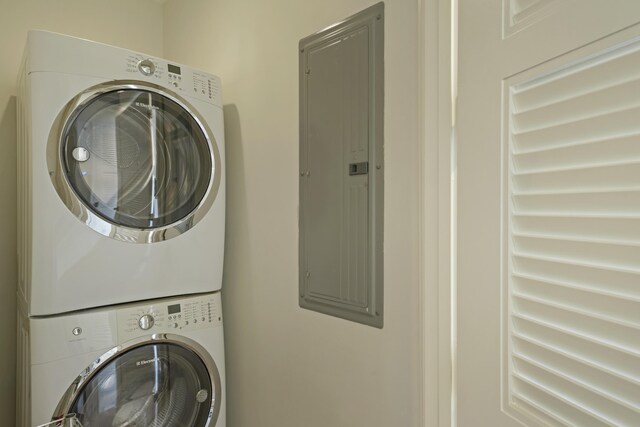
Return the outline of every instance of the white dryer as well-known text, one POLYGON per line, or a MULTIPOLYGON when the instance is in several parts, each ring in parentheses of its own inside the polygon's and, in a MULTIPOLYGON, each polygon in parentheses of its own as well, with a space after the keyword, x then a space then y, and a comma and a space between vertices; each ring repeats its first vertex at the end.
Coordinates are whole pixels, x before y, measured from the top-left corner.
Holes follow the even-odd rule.
POLYGON ((214 291, 221 288, 224 243, 225 193, 223 112, 219 79, 213 75, 155 57, 85 40, 43 31, 30 31, 19 81, 19 135, 18 158, 19 192, 19 296, 24 302, 29 315, 49 315, 87 308, 175 295, 214 291))
POLYGON ((22 427, 43 424, 73 412, 83 426, 206 427, 222 427, 226 425, 223 327, 220 292, 211 294, 156 300, 142 304, 130 304, 44 318, 30 318, 23 314, 21 321, 24 339, 30 343, 30 360, 21 357, 19 365, 18 425, 22 427))

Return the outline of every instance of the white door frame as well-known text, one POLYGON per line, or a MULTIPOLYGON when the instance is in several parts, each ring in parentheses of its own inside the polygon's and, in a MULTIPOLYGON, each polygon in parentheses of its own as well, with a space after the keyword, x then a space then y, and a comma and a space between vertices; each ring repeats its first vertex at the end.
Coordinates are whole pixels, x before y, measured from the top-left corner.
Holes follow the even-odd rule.
POLYGON ((457 62, 456 30, 457 0, 419 0, 419 53, 420 127, 419 131, 421 155, 420 188, 421 199, 420 208, 421 227, 420 234, 421 283, 422 387, 422 425, 426 427, 445 427, 455 425, 454 397, 455 371, 454 367, 455 335, 454 309, 452 303, 455 290, 454 262, 455 212, 455 176, 455 157, 453 132, 456 85, 455 75, 457 62))

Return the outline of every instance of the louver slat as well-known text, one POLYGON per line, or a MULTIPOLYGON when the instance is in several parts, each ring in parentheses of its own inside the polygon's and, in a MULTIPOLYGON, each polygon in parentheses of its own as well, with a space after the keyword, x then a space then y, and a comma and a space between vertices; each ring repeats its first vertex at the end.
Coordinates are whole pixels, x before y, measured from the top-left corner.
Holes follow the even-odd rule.
POLYGON ((618 378, 611 378, 608 374, 581 364, 576 364, 572 360, 533 346, 523 343, 518 345, 514 356, 521 361, 537 367, 576 385, 584 388, 591 392, 600 396, 606 401, 610 401, 637 413, 640 411, 639 396, 632 394, 634 383, 618 378))
MULTIPOLYGON (((537 351, 548 351, 547 358, 555 358, 553 357, 563 358, 569 362, 581 367, 585 366, 601 372, 605 376, 610 380, 622 380, 632 386, 640 386, 640 379, 633 377, 626 373, 611 368, 602 363, 589 358, 583 354, 579 354, 574 348, 572 352, 568 352, 558 347, 552 345, 548 342, 544 342, 526 335, 514 334, 514 345, 523 351, 527 349, 537 349, 537 351)), ((630 392, 626 397, 633 396, 630 392)))
POLYGON ((538 235, 547 234, 564 236, 568 238, 592 239, 596 241, 612 241, 635 244, 640 240, 640 219, 613 217, 609 216, 604 218, 575 217, 571 218, 561 217, 542 217, 519 215, 512 218, 514 228, 518 229, 521 233, 538 235))
POLYGON ((515 374, 514 377, 518 389, 523 391, 523 395, 527 396, 526 390, 533 391, 533 395, 538 395, 538 404, 549 408, 555 412, 563 414, 566 417, 572 419, 568 425, 575 426, 600 425, 613 427, 617 425, 612 420, 604 418, 598 413, 585 406, 582 401, 578 400, 567 394, 558 386, 550 388, 547 384, 543 384, 536 380, 537 375, 532 376, 519 374, 515 374), (559 404, 564 404, 565 409, 558 408, 559 404))
POLYGON ((617 191, 636 191, 640 190, 634 180, 640 173, 640 161, 631 163, 603 164, 577 167, 573 166, 563 169, 558 168, 546 171, 529 172, 513 174, 514 183, 519 187, 519 195, 539 194, 590 193, 617 191))
POLYGON ((508 335, 508 400, 511 407, 547 425, 638 426, 640 420, 640 42, 636 41, 528 81, 511 85, 509 89, 507 164, 505 170, 507 189, 505 202, 508 237, 506 246, 508 335))
POLYGON ((640 106, 640 98, 629 102, 628 92, 640 92, 640 79, 629 81, 606 88, 530 110, 520 110, 514 117, 514 123, 521 132, 527 130, 529 131, 554 125, 562 124, 561 120, 568 122, 600 116, 604 113, 612 112, 606 108, 612 103, 622 106, 620 110, 640 106), (552 117, 556 117, 555 121, 550 121, 552 117))
MULTIPOLYGON (((517 359, 518 370, 517 379, 527 382, 548 394, 550 398, 559 399, 572 406, 576 409, 609 426, 631 425, 637 415, 634 411, 586 388, 544 369, 521 360, 517 359)), ((580 425, 592 425, 590 423, 580 425)))
POLYGON ((557 426, 563 426, 572 425, 571 421, 561 416, 558 411, 550 412, 546 406, 542 406, 532 400, 522 392, 521 394, 514 398, 513 402, 514 406, 518 407, 522 412, 530 414, 533 412, 535 417, 542 419, 543 425, 556 427, 557 426))
POLYGON ((552 305, 565 306, 577 312, 591 313, 614 322, 618 322, 636 329, 640 319, 640 312, 635 311, 638 300, 634 298, 629 298, 619 294, 603 292, 585 287, 572 286, 555 281, 547 281, 520 274, 514 276, 514 296, 519 292, 521 297, 548 303, 552 305))
MULTIPOLYGON (((640 107, 618 110, 613 109, 600 116, 581 119, 577 121, 573 121, 558 125, 551 125, 528 131, 513 131, 512 140, 516 149, 521 150, 528 150, 553 146, 557 144, 561 146, 583 142, 589 142, 612 137, 619 137, 640 132, 640 123, 637 119, 640 114, 640 107)), ((553 117, 554 123, 558 119, 553 117)))
POLYGON ((640 161, 640 146, 638 142, 640 134, 626 136, 606 138, 596 141, 580 144, 574 144, 566 146, 553 146, 546 149, 539 149, 519 153, 512 158, 518 171, 522 173, 551 170, 557 170, 602 165, 610 165, 622 163, 636 162, 640 161), (593 159, 597 159, 595 165, 593 159))
POLYGON ((520 195, 516 193, 511 196, 517 212, 523 214, 540 213, 566 215, 589 216, 597 215, 604 217, 611 215, 624 215, 628 217, 637 217, 640 209, 640 191, 620 191, 614 188, 613 191, 586 192, 582 193, 577 192, 561 194, 520 195))

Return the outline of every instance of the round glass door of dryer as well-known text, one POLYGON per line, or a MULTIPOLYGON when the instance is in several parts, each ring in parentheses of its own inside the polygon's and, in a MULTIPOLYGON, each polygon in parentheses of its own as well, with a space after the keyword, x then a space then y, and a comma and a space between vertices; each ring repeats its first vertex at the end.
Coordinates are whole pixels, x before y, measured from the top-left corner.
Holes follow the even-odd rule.
POLYGON ((220 402, 220 386, 212 383, 217 378, 210 375, 210 369, 196 353, 180 345, 163 343, 144 345, 120 354, 101 367, 78 391, 67 413, 74 413, 84 427, 200 427, 209 426, 214 414, 217 418, 220 402))
POLYGON ((180 221, 195 209, 203 198, 209 186, 212 168, 211 156, 206 137, 191 115, 175 102, 160 94, 141 90, 122 90, 104 94, 93 99, 75 118, 67 128, 62 153, 68 181, 87 207, 110 222, 132 228, 158 228, 180 221))
POLYGON ((168 239, 186 231, 200 220, 213 203, 220 179, 220 159, 215 139, 205 122, 187 101, 155 85, 147 84, 112 84, 93 87, 72 100, 54 123, 50 137, 48 160, 52 182, 63 202, 78 218, 99 233, 126 241, 144 243, 168 239))

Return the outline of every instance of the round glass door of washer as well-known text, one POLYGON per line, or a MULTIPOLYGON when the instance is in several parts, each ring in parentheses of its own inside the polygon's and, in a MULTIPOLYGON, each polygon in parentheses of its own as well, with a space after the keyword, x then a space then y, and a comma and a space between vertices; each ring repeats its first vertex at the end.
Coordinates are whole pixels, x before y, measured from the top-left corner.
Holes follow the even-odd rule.
POLYGON ((118 355, 103 366, 77 392, 68 413, 74 413, 84 427, 196 427, 213 426, 218 415, 220 404, 220 385, 212 383, 217 376, 211 376, 207 365, 194 352, 180 345, 167 343, 143 345, 118 355))
POLYGON ((52 179, 59 194, 69 209, 94 230, 111 237, 118 235, 124 240, 146 242, 168 239, 166 230, 178 230, 170 238, 187 230, 197 222, 199 210, 207 211, 215 195, 214 183, 219 180, 219 160, 214 138, 204 122, 184 100, 148 85, 124 85, 106 90, 99 88, 81 95, 71 102, 67 109, 72 111, 60 127, 56 140, 59 174, 52 168, 52 179), (165 233, 153 233, 163 229, 165 233))

